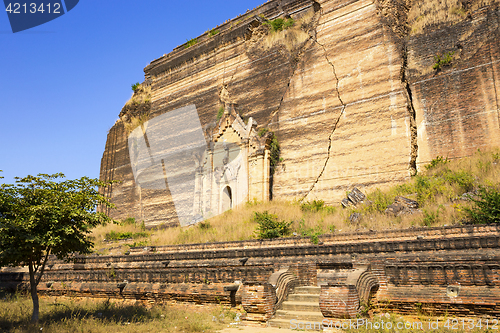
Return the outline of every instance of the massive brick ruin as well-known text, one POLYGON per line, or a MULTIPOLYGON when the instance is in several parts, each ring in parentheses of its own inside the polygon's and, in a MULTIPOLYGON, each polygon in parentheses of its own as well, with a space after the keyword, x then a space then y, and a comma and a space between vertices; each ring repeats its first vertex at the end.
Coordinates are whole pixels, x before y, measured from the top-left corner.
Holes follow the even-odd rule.
MULTIPOLYGON (((168 54, 153 61, 145 68, 145 84, 151 88, 151 98, 139 113, 148 113, 149 120, 189 105, 196 107, 206 140, 210 141, 209 133, 217 124, 218 110, 228 104, 236 105, 235 110, 244 120, 253 117, 258 129, 267 128, 275 132, 281 147, 281 159, 269 184, 270 196, 280 199, 322 199, 328 204, 338 203, 346 191, 356 186, 365 191, 394 184, 408 179, 415 170, 439 155, 450 158, 466 157, 476 150, 498 145, 500 137, 498 95, 500 88, 499 67, 499 8, 497 3, 477 9, 458 21, 431 26, 422 32, 411 33, 406 21, 409 7, 404 1, 352 0, 273 0, 216 28, 219 34, 198 36, 195 46, 181 45, 168 54), (263 20, 287 16, 294 18, 301 24, 295 35, 269 45, 267 29, 262 26, 263 20), (452 64, 434 71, 435 55, 454 52, 452 64)), ((127 125, 130 119, 123 117, 110 129, 101 165, 101 180, 121 180, 106 192, 118 208, 110 213, 117 219, 133 217, 149 226, 179 224, 169 190, 142 189, 134 179, 129 156, 127 125)))

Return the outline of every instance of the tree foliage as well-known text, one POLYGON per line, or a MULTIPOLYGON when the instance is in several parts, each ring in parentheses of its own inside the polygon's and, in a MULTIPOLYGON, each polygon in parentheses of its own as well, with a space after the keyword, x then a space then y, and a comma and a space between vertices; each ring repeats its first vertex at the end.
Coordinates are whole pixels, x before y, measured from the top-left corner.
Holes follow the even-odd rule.
POLYGON ((98 180, 85 177, 75 180, 58 180, 65 176, 61 173, 52 175, 41 174, 37 176, 29 176, 22 178, 16 178, 16 184, 0 184, 0 266, 28 266, 30 275, 30 285, 34 306, 32 321, 36 322, 38 318, 38 300, 36 294, 36 289, 42 277, 49 255, 53 254, 60 259, 71 260, 77 254, 87 254, 92 252, 93 241, 88 237, 93 227, 111 221, 107 215, 97 211, 98 206, 112 207, 107 198, 99 193, 98 187, 108 185, 98 180))

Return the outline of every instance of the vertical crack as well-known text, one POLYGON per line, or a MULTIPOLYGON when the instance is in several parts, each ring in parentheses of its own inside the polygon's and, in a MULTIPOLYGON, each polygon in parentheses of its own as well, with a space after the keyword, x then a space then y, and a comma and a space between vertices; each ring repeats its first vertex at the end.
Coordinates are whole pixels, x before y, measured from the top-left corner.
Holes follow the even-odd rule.
POLYGON ((409 81, 407 75, 406 71, 408 66, 408 54, 407 47, 406 43, 403 44, 402 55, 401 80, 404 89, 404 93, 407 100, 407 109, 410 120, 410 130, 411 140, 409 168, 410 175, 413 176, 417 174, 417 167, 416 162, 418 154, 418 147, 416 117, 416 112, 414 106, 412 93, 409 81))
MULTIPOLYGON (((314 38, 311 37, 298 49, 297 54, 292 61, 292 73, 289 78, 286 89, 285 90, 275 111, 272 112, 269 118, 269 122, 266 125, 266 127, 269 127, 269 124, 273 122, 273 119, 281 109, 283 103, 286 95, 288 92, 290 88, 291 83, 296 74, 297 69, 298 65, 301 61, 304 53, 303 51, 307 49, 307 43, 314 38)), ((279 123, 277 120, 276 122, 279 127, 279 123)))
POLYGON ((327 156, 325 162, 321 171, 317 178, 308 191, 300 201, 302 201, 306 199, 308 195, 312 192, 318 182, 323 175, 326 169, 328 163, 331 156, 332 138, 336 130, 341 118, 345 112, 346 105, 342 99, 339 89, 339 79, 336 72, 335 65, 329 60, 326 48, 323 44, 319 43, 317 39, 313 40, 323 49, 325 58, 328 63, 332 68, 333 73, 336 81, 335 89, 336 91, 337 97, 342 106, 341 112, 340 114, 334 123, 333 127, 328 139, 329 142, 327 152, 327 156))

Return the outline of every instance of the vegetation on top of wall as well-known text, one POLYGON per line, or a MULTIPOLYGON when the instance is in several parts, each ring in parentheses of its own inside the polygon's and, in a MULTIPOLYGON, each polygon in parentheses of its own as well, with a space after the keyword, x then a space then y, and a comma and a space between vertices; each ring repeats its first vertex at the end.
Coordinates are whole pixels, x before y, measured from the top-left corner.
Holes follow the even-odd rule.
POLYGON ((139 88, 141 84, 138 82, 136 83, 131 85, 132 89, 134 92, 139 88))
POLYGON ((293 26, 295 22, 295 20, 291 18, 285 19, 281 18, 277 18, 273 20, 267 20, 262 24, 268 26, 271 32, 277 32, 285 30, 293 26))
POLYGON ((282 45, 290 52, 294 51, 310 38, 309 32, 313 27, 312 23, 315 16, 315 10, 312 8, 295 20, 291 18, 287 19, 279 18, 272 20, 267 20, 263 22, 263 26, 268 28, 269 33, 263 38, 261 45, 268 49, 278 45, 282 45))
POLYGON ((211 37, 216 35, 221 32, 219 31, 221 30, 219 30, 215 28, 212 29, 208 31, 207 32, 208 37, 211 37))
POLYGON ((455 24, 467 18, 472 13, 480 8, 494 4, 497 0, 473 0, 469 1, 453 0, 440 1, 436 0, 431 0, 429 1, 412 1, 410 9, 408 13, 408 22, 411 32, 415 34, 423 32, 424 29, 428 27, 438 27, 443 24, 455 24))
POLYGON ((197 44, 198 41, 197 38, 192 38, 194 39, 187 40, 186 45, 185 43, 184 48, 186 48, 186 49, 196 44, 197 44))
POLYGON ((132 90, 133 88, 134 92, 131 98, 126 102, 125 106, 133 105, 137 105, 141 104, 148 103, 151 101, 151 87, 149 86, 144 86, 140 84, 138 86, 134 85, 132 85, 132 90))
POLYGON ((134 92, 131 98, 127 101, 120 114, 120 118, 123 122, 124 128, 127 135, 131 133, 134 129, 140 126, 145 123, 149 120, 149 112, 151 100, 151 87, 139 84, 138 86, 133 85, 134 92))

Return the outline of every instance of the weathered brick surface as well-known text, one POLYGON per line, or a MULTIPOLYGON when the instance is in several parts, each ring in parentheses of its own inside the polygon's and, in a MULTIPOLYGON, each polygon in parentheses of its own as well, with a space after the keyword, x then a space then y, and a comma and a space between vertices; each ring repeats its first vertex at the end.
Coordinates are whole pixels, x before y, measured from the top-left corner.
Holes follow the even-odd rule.
POLYGON ((409 37, 408 50, 409 76, 415 104, 418 133, 418 163, 423 165, 438 155, 453 158, 471 155, 475 151, 496 145, 500 139, 499 113, 500 63, 500 35, 499 31, 500 17, 500 10, 497 4, 490 7, 485 7, 472 13, 470 17, 452 26, 443 26, 438 29, 409 37), (452 66, 443 66, 440 71, 432 70, 435 55, 454 51, 452 66))
POLYGON ((343 284, 328 284, 321 287, 319 306, 324 317, 345 318, 355 318, 358 313, 359 305, 359 298, 355 286, 343 284))
POLYGON ((242 304, 244 309, 247 313, 245 319, 249 321, 266 321, 271 318, 275 311, 276 297, 276 293, 274 288, 271 284, 267 283, 246 282, 243 286, 242 297, 242 304))

